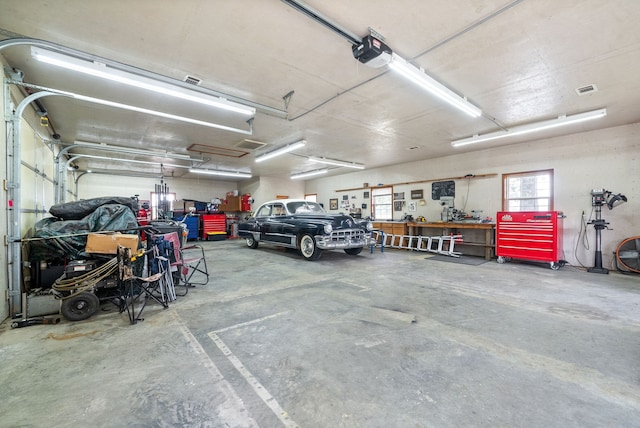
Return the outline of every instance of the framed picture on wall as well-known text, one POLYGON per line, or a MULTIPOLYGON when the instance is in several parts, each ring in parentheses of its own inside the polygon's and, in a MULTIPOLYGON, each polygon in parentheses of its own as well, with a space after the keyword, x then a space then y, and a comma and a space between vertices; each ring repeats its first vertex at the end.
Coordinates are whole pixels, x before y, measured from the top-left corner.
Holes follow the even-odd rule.
POLYGON ((332 210, 337 210, 338 208, 338 200, 337 198, 335 199, 330 199, 329 205, 329 209, 332 210))
POLYGON ((403 201, 401 200, 394 200, 394 211, 402 211, 403 203, 403 201))
POLYGON ((365 198, 369 198, 370 196, 370 195, 369 191, 364 191, 363 193, 363 197, 365 198))
POLYGON ((416 212, 417 210, 417 202, 415 201, 412 201, 408 202, 408 211, 411 212, 416 212))

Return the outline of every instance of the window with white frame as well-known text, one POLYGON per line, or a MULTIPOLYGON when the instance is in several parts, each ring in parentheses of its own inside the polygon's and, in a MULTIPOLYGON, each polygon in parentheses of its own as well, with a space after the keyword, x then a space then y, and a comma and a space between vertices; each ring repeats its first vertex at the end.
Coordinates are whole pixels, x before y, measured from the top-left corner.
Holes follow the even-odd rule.
POLYGON ((173 211, 173 203, 176 199, 176 193, 161 193, 151 192, 151 203, 152 219, 162 219, 169 214, 170 211, 173 211))
POLYGON ((379 221, 386 220, 393 220, 393 188, 391 187, 372 188, 371 196, 372 214, 374 219, 379 221))
POLYGON ((536 171, 506 174, 503 174, 503 211, 553 211, 553 170, 540 170, 536 171))

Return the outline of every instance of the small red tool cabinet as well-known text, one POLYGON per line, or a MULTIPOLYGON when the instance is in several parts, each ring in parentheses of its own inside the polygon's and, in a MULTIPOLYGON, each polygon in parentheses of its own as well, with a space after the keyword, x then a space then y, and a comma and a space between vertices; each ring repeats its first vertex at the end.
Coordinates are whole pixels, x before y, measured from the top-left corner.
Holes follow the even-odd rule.
POLYGON ((227 227, 225 214, 205 214, 201 216, 202 226, 202 236, 201 234, 203 240, 222 240, 226 239, 226 233, 227 227))
POLYGON ((562 241, 564 213, 556 211, 537 211, 535 212, 498 212, 496 228, 496 255, 500 264, 513 258, 536 261, 549 262, 551 269, 555 270, 567 263, 563 259, 563 245, 562 241))

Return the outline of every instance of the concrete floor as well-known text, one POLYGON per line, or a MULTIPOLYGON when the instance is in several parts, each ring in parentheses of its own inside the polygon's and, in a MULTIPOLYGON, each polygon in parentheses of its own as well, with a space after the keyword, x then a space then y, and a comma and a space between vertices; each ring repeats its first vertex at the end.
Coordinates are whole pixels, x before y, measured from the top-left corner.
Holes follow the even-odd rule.
POLYGON ((590 274, 567 265, 556 272, 544 265, 516 262, 500 265, 494 261, 474 266, 425 259, 429 254, 396 250, 365 252, 355 258, 340 252, 326 252, 318 262, 306 262, 293 251, 272 247, 246 248, 243 241, 204 242, 212 278, 209 284, 192 290, 165 310, 156 304, 145 309, 143 322, 133 325, 110 304, 87 321, 11 329, 7 320, 0 328, 0 427, 293 427, 640 427, 640 276, 590 274))

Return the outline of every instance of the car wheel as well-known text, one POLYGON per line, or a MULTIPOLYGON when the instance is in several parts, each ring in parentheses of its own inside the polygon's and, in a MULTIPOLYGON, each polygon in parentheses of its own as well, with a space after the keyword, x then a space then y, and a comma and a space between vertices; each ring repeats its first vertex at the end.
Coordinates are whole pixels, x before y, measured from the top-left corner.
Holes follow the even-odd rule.
POLYGON ((300 251, 302 255, 305 259, 310 261, 317 260, 320 256, 321 250, 317 248, 315 240, 313 236, 309 234, 306 234, 301 237, 300 242, 300 251))
POLYGON ((358 247, 360 248, 355 248, 345 249, 344 251, 346 254, 354 256, 359 254, 362 252, 363 248, 364 247, 358 247))
POLYGON ((254 237, 248 237, 250 238, 246 238, 246 243, 249 248, 254 249, 258 247, 258 241, 253 238, 254 237))
POLYGON ((100 303, 99 299, 95 294, 88 292, 81 292, 74 295, 63 301, 61 305, 61 313, 68 321, 78 321, 87 319, 99 310, 100 303))

